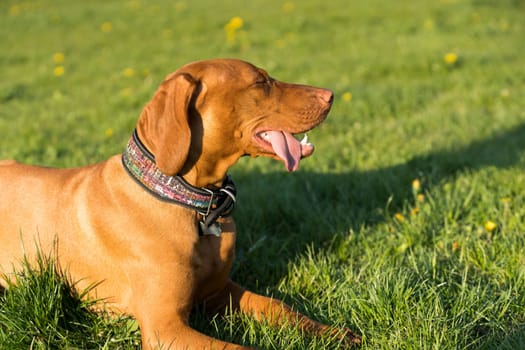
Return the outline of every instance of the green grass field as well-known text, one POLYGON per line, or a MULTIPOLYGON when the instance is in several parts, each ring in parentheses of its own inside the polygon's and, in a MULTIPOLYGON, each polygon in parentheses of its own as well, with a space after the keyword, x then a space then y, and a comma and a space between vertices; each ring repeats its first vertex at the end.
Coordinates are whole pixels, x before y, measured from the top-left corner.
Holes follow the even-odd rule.
MULTIPOLYGON (((232 273, 235 280, 256 291, 281 298, 318 321, 347 326, 364 335, 363 349, 525 349, 525 13, 524 0, 356 1, 332 0, 254 1, 120 1, 0 1, 0 159, 12 158, 29 163, 65 167, 92 163, 121 152, 144 105, 164 76, 188 61, 216 57, 240 57, 266 69, 277 79, 332 88, 337 97, 327 122, 309 134, 317 153, 303 162, 298 173, 288 174, 281 163, 266 159, 243 159, 231 170, 240 195, 236 217, 239 233, 236 263, 232 273)), ((42 275, 28 271, 17 287, 0 297, 0 345, 2 349, 136 349, 139 335, 132 319, 113 319, 86 311, 90 304, 80 301, 44 258, 42 275)), ((311 339, 288 327, 273 328, 238 315, 210 319, 197 310, 191 322, 198 330, 219 338, 264 349, 337 349, 335 339, 311 339)))

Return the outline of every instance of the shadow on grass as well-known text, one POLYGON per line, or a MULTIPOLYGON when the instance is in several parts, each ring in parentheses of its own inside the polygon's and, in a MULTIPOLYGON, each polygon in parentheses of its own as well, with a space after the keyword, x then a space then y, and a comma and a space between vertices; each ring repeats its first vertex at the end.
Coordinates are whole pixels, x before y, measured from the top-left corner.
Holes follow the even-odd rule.
MULTIPOLYGON (((525 123, 483 140, 474 142, 462 148, 437 151, 411 159, 403 164, 367 171, 353 171, 341 174, 331 174, 311 172, 300 172, 296 174, 281 172, 258 174, 253 172, 245 174, 236 174, 235 179, 238 186, 240 204, 235 214, 238 231, 237 259, 233 270, 233 279, 252 290, 266 293, 268 288, 278 297, 282 297, 277 290, 278 284, 288 272, 288 265, 307 251, 308 247, 322 248, 352 231, 358 231, 363 226, 383 222, 388 216, 399 211, 414 199, 410 183, 416 178, 424 179, 428 189, 451 180, 460 173, 479 170, 488 167, 504 168, 525 166, 525 123)), ((517 335, 506 342, 512 342, 524 334, 522 329, 517 335)), ((302 312, 301 305, 292 305, 302 312)), ((487 342, 496 342, 494 337, 487 342)))
POLYGON ((523 349, 525 345, 525 325, 523 325, 515 331, 511 333, 506 335, 502 338, 495 339, 490 341, 482 346, 481 350, 497 349, 500 350, 508 350, 523 349))
POLYGON ((430 187, 451 178, 462 171, 473 171, 490 166, 501 168, 525 165, 525 123, 484 140, 478 141, 459 149, 442 150, 413 158, 406 163, 379 169, 336 174, 301 172, 296 174, 278 173, 235 175, 240 194, 239 207, 235 214, 238 230, 238 256, 233 277, 246 286, 257 289, 257 285, 274 287, 286 272, 288 262, 311 245, 319 247, 333 240, 334 232, 345 235, 351 230, 357 230, 361 227, 383 221, 386 215, 401 210, 403 204, 412 199, 411 183, 414 178, 423 178, 430 187))

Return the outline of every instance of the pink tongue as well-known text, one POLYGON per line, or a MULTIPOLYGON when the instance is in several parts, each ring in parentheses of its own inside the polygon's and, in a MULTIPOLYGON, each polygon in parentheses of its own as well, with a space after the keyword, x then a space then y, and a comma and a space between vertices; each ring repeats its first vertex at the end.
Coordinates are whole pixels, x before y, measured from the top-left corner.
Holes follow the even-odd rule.
POLYGON ((294 171, 298 169, 301 156, 301 143, 297 140, 289 133, 281 131, 267 131, 273 149, 276 153, 285 163, 286 169, 289 171, 294 171))

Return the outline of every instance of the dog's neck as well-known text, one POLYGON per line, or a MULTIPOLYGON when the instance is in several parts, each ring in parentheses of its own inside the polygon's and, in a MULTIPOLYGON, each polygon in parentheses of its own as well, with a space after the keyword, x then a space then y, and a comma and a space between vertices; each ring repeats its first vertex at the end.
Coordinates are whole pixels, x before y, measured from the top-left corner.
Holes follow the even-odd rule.
POLYGON ((186 182, 182 177, 177 175, 171 176, 163 174, 156 165, 154 157, 141 142, 136 131, 135 131, 129 141, 125 150, 122 155, 122 163, 128 174, 141 186, 154 196, 161 200, 186 207, 196 211, 202 216, 201 229, 205 235, 210 226, 215 225, 216 218, 230 215, 233 210, 235 202, 236 190, 235 186, 228 175, 223 183, 222 187, 217 190, 195 187, 186 182))

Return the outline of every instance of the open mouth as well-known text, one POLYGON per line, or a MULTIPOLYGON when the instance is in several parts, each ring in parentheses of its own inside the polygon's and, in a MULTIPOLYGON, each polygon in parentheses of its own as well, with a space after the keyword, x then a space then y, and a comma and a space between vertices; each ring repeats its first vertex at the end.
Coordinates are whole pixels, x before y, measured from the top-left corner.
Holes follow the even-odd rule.
POLYGON ((304 157, 310 156, 314 150, 313 144, 309 143, 306 133, 300 142, 290 132, 283 131, 266 130, 256 133, 255 138, 262 147, 267 151, 273 153, 284 162, 287 170, 290 171, 295 171, 298 169, 300 160, 304 157))

